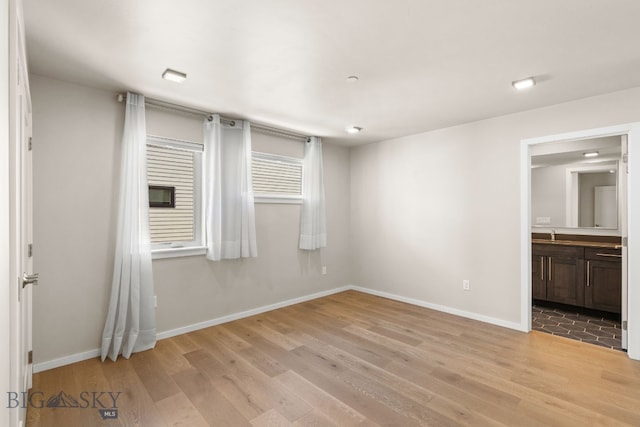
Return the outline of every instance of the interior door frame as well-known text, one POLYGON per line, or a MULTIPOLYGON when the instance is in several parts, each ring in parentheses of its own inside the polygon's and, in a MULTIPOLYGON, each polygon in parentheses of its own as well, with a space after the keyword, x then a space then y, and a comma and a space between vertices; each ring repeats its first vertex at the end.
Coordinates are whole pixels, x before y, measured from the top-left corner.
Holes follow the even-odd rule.
MULTIPOLYGON (((11 231, 9 220, 11 210, 9 193, 10 179, 9 166, 10 162, 9 151, 9 65, 9 32, 4 30, 0 32, 0 283, 7 284, 11 282, 10 244, 10 235, 11 231)), ((0 287, 0 344, 4 348, 9 348, 11 337, 10 310, 11 302, 9 285, 0 287)), ((0 387, 4 390, 8 390, 11 386, 11 367, 10 352, 0 350, 0 387)), ((0 0, 0 28, 7 28, 10 21, 9 14, 8 0, 0 0)), ((5 405, 0 405, 0 425, 10 425, 10 410, 5 408, 5 405)))
MULTIPOLYGON (((633 150, 640 150, 640 121, 626 124, 578 131, 521 140, 520 152, 521 186, 520 192, 521 218, 521 309, 520 330, 527 332, 531 332, 531 188, 531 162, 530 147, 536 144, 623 135, 627 135, 628 170, 626 196, 626 229, 627 246, 622 248, 623 262, 623 287, 626 281, 627 297, 627 306, 622 309, 627 315, 627 353, 630 358, 640 361, 640 241, 635 241, 632 235, 640 236, 640 156, 635 154, 633 150)), ((625 203, 621 203, 623 210, 625 203)), ((626 165, 622 164, 621 169, 626 165)))

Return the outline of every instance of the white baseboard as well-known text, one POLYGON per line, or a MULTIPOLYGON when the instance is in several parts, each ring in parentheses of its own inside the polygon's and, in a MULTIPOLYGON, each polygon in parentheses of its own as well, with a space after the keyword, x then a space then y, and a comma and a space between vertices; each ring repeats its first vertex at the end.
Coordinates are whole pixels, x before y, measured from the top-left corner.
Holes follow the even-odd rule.
MULTIPOLYGON (((483 322, 517 330, 524 331, 519 323, 511 322, 496 318, 440 305, 430 303, 420 300, 397 295, 353 285, 348 285, 342 287, 303 296, 237 313, 158 333, 156 338, 160 340, 217 325, 248 317, 292 305, 349 290, 353 290, 398 301, 483 322)), ((100 355, 100 349, 95 349, 87 351, 32 365, 35 373, 90 359, 100 355)))
POLYGON ((52 369, 63 366, 82 361, 98 357, 100 356, 100 349, 94 349, 84 352, 75 354, 52 360, 35 364, 33 366, 33 373, 36 373, 52 369))
MULTIPOLYGON (((303 296, 241 312, 178 328, 158 333, 156 338, 159 340, 164 339, 213 326, 244 318, 281 308, 345 291, 352 289, 351 285, 324 291, 303 296)), ((33 373, 44 371, 101 356, 100 355, 100 349, 95 349, 79 353, 48 361, 39 363, 33 365, 33 373)))
POLYGON ((285 301, 237 313, 182 327, 162 332, 157 334, 157 340, 164 339, 194 331, 248 317, 277 309, 323 297, 352 289, 349 285, 337 288, 287 300, 285 301))
POLYGON ((436 304, 430 303, 420 300, 401 296, 385 292, 352 285, 349 288, 357 291, 414 305, 471 319, 507 328, 523 331, 522 326, 518 323, 483 315, 436 304))

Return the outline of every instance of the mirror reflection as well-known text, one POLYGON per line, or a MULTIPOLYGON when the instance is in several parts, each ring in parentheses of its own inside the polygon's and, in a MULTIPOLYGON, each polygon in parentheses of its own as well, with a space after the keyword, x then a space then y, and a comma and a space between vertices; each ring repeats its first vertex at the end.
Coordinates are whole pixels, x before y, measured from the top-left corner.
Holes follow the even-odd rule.
POLYGON ((621 149, 622 145, 620 136, 608 137, 549 143, 536 145, 531 148, 531 190, 532 226, 548 228, 591 228, 614 229, 618 228, 618 172, 621 161, 621 149))

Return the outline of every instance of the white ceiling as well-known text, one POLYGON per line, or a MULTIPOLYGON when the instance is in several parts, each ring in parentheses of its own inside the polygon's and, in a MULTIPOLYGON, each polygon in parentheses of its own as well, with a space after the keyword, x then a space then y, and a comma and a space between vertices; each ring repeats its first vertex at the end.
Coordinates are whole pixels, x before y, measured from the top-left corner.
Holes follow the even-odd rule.
POLYGON ((640 86, 640 1, 636 0, 315 0, 24 0, 29 67, 33 73, 115 91, 133 90, 146 96, 319 136, 333 142, 355 145, 430 130, 632 87, 640 86), (523 93, 512 90, 511 81, 534 75, 539 85, 523 93), (167 67, 188 73, 188 79, 182 85, 160 79, 167 67), (356 136, 345 135, 344 128, 351 124, 365 128, 356 136), (357 84, 346 83, 346 76, 359 75, 357 84))
POLYGON ((544 143, 535 145, 530 148, 532 167, 556 166, 581 163, 595 165, 604 163, 609 164, 621 160, 622 150, 622 141, 621 136, 611 136, 607 137, 592 138, 586 139, 544 143), (584 158, 584 152, 598 152, 598 157, 584 158))

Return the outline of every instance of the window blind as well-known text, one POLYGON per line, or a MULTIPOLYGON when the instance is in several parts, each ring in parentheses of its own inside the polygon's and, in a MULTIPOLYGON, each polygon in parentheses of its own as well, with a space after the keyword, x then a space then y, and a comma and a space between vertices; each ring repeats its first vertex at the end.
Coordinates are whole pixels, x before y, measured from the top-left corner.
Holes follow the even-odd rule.
POLYGON ((253 190, 255 195, 267 196, 271 195, 276 196, 302 197, 302 161, 299 159, 256 152, 252 154, 252 170, 253 190))
POLYGON ((147 173, 149 185, 166 186, 175 187, 175 208, 149 208, 151 243, 183 242, 194 240, 194 152, 175 148, 152 145, 147 145, 147 173))

